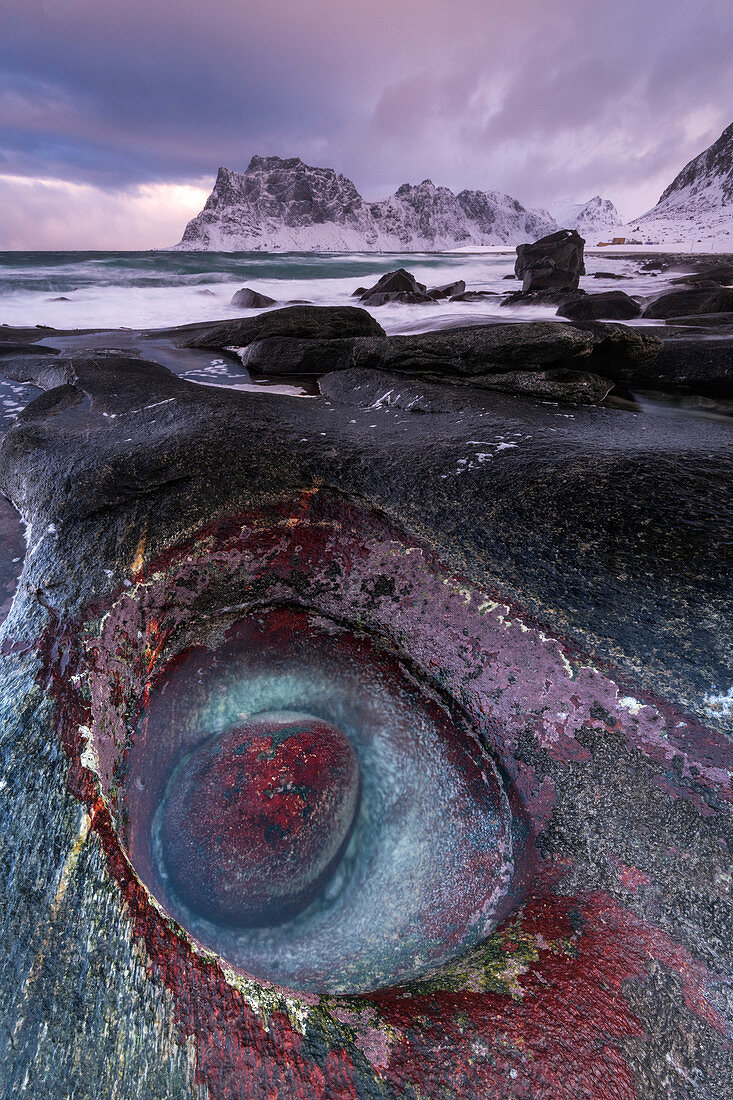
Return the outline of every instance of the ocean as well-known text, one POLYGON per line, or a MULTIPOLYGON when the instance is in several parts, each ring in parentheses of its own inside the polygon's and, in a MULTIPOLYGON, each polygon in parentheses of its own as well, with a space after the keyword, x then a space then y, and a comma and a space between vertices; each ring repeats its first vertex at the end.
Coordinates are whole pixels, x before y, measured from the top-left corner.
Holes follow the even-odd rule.
MULTIPOLYGON (((419 281, 433 287, 463 278, 468 290, 492 290, 498 297, 475 303, 440 302, 430 306, 390 304, 374 309, 374 314, 389 334, 421 331, 453 324, 553 318, 556 310, 550 307, 501 308, 499 295, 518 286, 504 277, 513 274, 515 251, 498 249, 477 253, 329 253, 101 252, 0 252, 0 324, 19 326, 43 325, 58 328, 154 328, 256 313, 230 306, 233 293, 246 285, 283 303, 302 299, 317 305, 358 304, 352 296, 356 287, 373 285, 382 274, 400 267, 408 268, 419 281)), ((647 256, 603 254, 586 256, 588 273, 607 270, 626 276, 628 281, 594 279, 588 290, 623 289, 629 293, 652 294, 663 280, 639 270, 647 256)))

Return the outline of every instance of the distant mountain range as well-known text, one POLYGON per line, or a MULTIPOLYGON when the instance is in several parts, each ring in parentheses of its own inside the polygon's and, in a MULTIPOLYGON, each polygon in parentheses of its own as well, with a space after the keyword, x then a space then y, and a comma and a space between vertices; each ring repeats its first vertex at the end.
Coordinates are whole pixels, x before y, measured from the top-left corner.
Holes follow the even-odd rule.
POLYGON ((427 180, 417 185, 404 184, 390 198, 370 204, 361 197, 352 181, 328 168, 307 166, 300 158, 254 157, 243 174, 220 167, 214 188, 202 212, 188 224, 178 249, 308 251, 444 250, 473 245, 506 244, 536 238, 554 230, 557 224, 545 210, 526 210, 515 198, 498 192, 462 191, 458 195, 427 180))
POLYGON ((664 192, 655 208, 623 227, 614 204, 598 195, 583 204, 560 204, 550 210, 524 208, 515 198, 497 191, 464 190, 456 194, 427 180, 417 185, 403 184, 391 197, 374 203, 363 200, 352 181, 331 169, 308 166, 300 158, 254 157, 243 174, 222 167, 203 210, 188 223, 177 250, 249 251, 439 251, 476 246, 515 245, 564 228, 577 228, 591 245, 614 236, 634 237, 642 242, 684 244, 701 241, 720 248, 728 237, 733 250, 733 124, 711 147, 688 164, 664 192))

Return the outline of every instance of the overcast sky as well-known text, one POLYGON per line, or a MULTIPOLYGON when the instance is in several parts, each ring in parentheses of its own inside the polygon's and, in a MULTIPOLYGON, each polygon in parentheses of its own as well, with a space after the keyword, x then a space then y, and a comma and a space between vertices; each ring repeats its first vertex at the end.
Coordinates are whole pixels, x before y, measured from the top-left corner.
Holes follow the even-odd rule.
POLYGON ((0 248, 153 248, 178 241, 187 220, 201 208, 220 164, 243 171, 253 153, 292 156, 345 173, 367 199, 383 198, 402 183, 430 178, 457 191, 465 187, 507 191, 526 205, 549 205, 556 200, 582 201, 600 192, 629 219, 650 207, 684 164, 711 143, 733 119, 733 0, 131 0, 0 0, 0 248))

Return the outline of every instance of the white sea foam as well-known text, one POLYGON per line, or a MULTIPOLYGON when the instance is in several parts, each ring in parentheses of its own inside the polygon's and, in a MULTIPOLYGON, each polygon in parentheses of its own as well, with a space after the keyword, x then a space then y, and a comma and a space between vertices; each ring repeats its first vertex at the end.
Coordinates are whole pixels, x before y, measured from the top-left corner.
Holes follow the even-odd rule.
MULTIPOLYGON (((339 254, 125 253, 0 253, 0 323, 17 326, 43 325, 58 328, 159 328, 193 322, 252 315, 259 312, 230 306, 234 291, 246 285, 277 300, 278 306, 302 299, 317 305, 360 305, 353 293, 358 286, 370 286, 388 270, 405 267, 420 281, 431 287, 463 278, 468 290, 491 290, 498 296, 478 302, 438 302, 432 305, 387 304, 371 311, 389 334, 417 332, 460 324, 550 319, 557 315, 554 307, 501 308, 499 295, 517 289, 518 283, 503 279, 514 272, 514 250, 485 249, 471 252, 392 254, 339 254)), ((585 279, 585 288, 590 291, 621 288, 631 294, 650 295, 663 289, 664 279, 638 273, 635 259, 601 254, 587 254, 588 273, 608 268, 633 277, 624 282, 585 279)))

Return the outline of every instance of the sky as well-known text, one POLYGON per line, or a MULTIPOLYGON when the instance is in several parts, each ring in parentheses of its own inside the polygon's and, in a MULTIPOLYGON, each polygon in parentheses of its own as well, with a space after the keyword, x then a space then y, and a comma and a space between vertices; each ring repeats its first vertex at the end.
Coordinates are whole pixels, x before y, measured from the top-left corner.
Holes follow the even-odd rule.
POLYGON ((179 241, 187 220, 201 209, 220 165, 243 171, 253 154, 294 156, 347 174, 368 201, 386 197, 401 184, 429 179, 454 189, 504 190, 529 207, 583 201, 600 192, 629 220, 648 209, 686 162, 713 142, 733 119, 733 0, 239 0, 0 0, 0 249, 157 248, 179 241))

